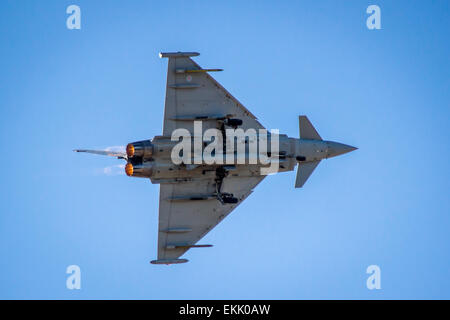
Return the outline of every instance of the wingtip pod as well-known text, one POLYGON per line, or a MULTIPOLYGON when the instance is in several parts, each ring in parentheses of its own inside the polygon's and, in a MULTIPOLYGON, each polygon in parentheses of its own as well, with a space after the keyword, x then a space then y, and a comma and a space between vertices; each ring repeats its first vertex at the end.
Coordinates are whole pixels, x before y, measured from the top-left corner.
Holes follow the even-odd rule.
POLYGON ((185 263, 189 261, 188 259, 159 259, 157 260, 153 260, 149 262, 152 264, 157 264, 155 265, 164 264, 168 265, 173 264, 178 264, 185 263))
POLYGON ((198 56, 201 54, 197 52, 160 52, 159 55, 160 58, 174 58, 187 57, 198 56))

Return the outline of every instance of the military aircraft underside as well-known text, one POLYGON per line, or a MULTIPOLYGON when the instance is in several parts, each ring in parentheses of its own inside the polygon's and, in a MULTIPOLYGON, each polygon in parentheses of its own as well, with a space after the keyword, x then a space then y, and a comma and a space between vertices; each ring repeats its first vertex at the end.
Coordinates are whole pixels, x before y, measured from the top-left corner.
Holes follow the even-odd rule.
POLYGON ((203 69, 190 58, 200 54, 193 52, 178 52, 174 53, 161 53, 159 57, 168 58, 167 82, 163 130, 162 136, 157 136, 150 140, 139 141, 128 144, 125 152, 78 149, 74 151, 106 155, 126 160, 125 173, 131 177, 149 178, 152 183, 160 184, 158 251, 157 258, 151 264, 171 264, 188 262, 181 257, 189 248, 211 247, 207 244, 197 244, 200 240, 243 201, 248 197, 256 186, 269 174, 280 172, 291 171, 298 165, 295 188, 302 187, 321 160, 337 156, 354 150, 357 148, 336 142, 323 140, 305 115, 299 117, 300 138, 293 138, 267 130, 260 124, 256 117, 214 79, 209 73, 223 70, 219 69, 203 69))

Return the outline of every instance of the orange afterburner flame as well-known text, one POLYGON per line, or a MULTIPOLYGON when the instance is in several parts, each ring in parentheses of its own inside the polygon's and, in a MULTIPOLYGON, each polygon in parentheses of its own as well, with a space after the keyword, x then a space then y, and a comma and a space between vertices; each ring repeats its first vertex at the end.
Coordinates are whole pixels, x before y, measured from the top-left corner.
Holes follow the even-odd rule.
POLYGON ((133 165, 131 163, 127 163, 125 167, 125 172, 127 175, 128 176, 132 176, 133 174, 134 168, 133 170, 133 165))
POLYGON ((128 158, 132 158, 134 156, 135 150, 134 145, 130 143, 129 143, 126 148, 126 151, 128 158))

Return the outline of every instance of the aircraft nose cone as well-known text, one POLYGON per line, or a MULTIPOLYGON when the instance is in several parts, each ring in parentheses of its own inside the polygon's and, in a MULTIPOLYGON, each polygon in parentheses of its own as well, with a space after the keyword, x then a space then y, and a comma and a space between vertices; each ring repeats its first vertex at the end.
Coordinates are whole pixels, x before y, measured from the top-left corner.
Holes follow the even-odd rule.
POLYGON ((333 157, 347 153, 358 149, 358 148, 348 145, 336 142, 334 142, 330 141, 329 143, 328 141, 328 158, 333 157))

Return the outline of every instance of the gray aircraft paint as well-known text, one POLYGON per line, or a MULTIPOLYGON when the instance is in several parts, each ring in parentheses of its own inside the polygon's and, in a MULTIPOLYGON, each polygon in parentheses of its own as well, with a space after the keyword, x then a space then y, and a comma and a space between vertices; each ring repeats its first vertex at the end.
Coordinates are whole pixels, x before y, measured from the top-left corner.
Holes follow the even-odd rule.
MULTIPOLYGON (((163 134, 152 139, 128 144, 126 153, 103 150, 94 150, 78 149, 73 151, 111 156, 127 160, 126 171, 130 176, 149 178, 152 183, 160 184, 158 250, 157 259, 150 262, 154 264, 173 264, 186 262, 189 260, 180 258, 188 249, 212 246, 196 243, 201 239, 252 193, 254 188, 267 176, 261 174, 262 163, 226 164, 174 164, 171 158, 171 151, 177 142, 171 141, 171 135, 174 130, 183 128, 192 135, 194 131, 194 121, 202 121, 202 131, 214 128, 223 130, 230 127, 229 123, 241 123, 238 127, 244 129, 265 129, 253 114, 216 81, 209 73, 220 69, 203 69, 190 58, 199 54, 195 52, 160 53, 160 57, 169 59, 167 75, 166 94, 163 128, 163 134)), ((298 165, 295 187, 302 187, 315 169, 322 160, 344 154, 357 148, 336 142, 323 140, 306 116, 299 116, 300 139, 279 134, 278 172, 292 171, 298 165)), ((253 155, 246 153, 247 158, 253 155)))

